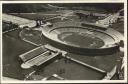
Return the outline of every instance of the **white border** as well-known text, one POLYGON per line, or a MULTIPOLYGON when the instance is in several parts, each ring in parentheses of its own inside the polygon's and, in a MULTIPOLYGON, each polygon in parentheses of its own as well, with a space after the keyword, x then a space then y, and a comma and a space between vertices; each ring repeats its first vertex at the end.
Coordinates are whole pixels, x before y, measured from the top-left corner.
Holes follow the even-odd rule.
MULTIPOLYGON (((59 1, 55 0, 49 1, 50 0, 46 1, 47 0, 43 1, 0 1, 0 17, 2 17, 2 4, 5 3, 124 3, 124 9, 125 11, 124 18, 125 16, 124 21, 125 19, 124 24, 124 32, 125 30, 124 35, 125 46, 124 47, 125 51, 124 56, 125 54, 124 58, 125 56, 125 66, 126 64, 125 69, 125 79, 123 80, 70 80, 58 81, 60 80, 54 81, 53 80, 47 81, 6 81, 1 79, 1 82, 4 83, 127 83, 127 1, 125 0, 96 0, 98 1, 94 0, 80 0, 74 1, 76 0, 72 1, 74 0, 67 0, 59 1)), ((1 45, 0 43, 1 48, 1 52, 0 50, 1 56, 1 66, 2 64, 2 21, 0 18, 0 27, 1 25, 0 32, 0 39, 1 45)), ((0 67, 1 69, 1 75, 0 73, 1 77, 0 78, 2 78, 2 66, 0 67)))
POLYGON ((125 40, 124 46, 125 44, 124 49, 124 53, 125 51, 124 55, 125 69, 125 74, 124 72, 125 76, 125 81, 126 79, 128 83, 128 79, 127 74, 128 76, 127 65, 128 61, 126 60, 128 60, 127 53, 127 1, 125 1, 124 6, 124 11, 125 9, 124 14, 125 18, 124 19, 124 32, 125 30, 124 35, 124 42, 125 40))
MULTIPOLYGON (((2 76, 2 20, 0 19, 0 81, 2 81, 2 78, 1 80, 2 76)), ((0 18, 3 18, 2 17, 2 6, 1 5, 2 3, 0 1, 0 18)))
POLYGON ((43 0, 41 1, 42 0, 37 1, 39 0, 32 1, 28 1, 22 0, 24 1, 17 1, 19 0, 15 1, 11 0, 13 1, 8 1, 4 0, 6 1, 0 1, 3 3, 119 3, 123 2, 122 3, 127 1, 125 0, 43 0))

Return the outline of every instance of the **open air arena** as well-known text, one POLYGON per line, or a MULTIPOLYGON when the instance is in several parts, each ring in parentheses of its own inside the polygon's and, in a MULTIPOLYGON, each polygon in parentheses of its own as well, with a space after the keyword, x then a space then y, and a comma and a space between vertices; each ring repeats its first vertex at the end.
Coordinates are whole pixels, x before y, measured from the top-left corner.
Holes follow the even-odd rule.
POLYGON ((26 3, 28 4, 3 4, 2 23, 2 64, 3 68, 2 73, 4 80, 123 80, 124 78, 124 63, 123 65, 124 57, 124 8, 122 3, 62 3, 57 4, 51 3, 42 3, 32 4, 26 3))

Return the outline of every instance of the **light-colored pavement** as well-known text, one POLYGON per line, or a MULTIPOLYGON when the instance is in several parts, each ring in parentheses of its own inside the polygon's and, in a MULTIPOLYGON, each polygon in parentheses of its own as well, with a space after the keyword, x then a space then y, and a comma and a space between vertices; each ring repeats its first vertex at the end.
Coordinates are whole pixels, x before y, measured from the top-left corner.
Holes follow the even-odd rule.
POLYGON ((36 21, 32 20, 30 20, 23 18, 11 15, 6 14, 2 14, 2 20, 6 22, 11 22, 18 25, 18 26, 24 28, 22 27, 29 26, 27 27, 32 27, 36 26, 36 21))

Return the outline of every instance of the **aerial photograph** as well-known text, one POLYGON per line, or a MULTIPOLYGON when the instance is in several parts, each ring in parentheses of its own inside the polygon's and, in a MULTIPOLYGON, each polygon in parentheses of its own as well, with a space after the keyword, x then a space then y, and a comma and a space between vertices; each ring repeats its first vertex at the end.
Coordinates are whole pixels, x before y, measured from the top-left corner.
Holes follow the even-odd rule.
POLYGON ((62 80, 124 80, 124 67, 125 69, 124 60, 124 32, 125 34, 124 27, 124 3, 3 3, 2 6, 2 80, 7 81, 11 80, 18 81, 41 81, 46 80, 44 81, 55 80, 57 81, 62 80))

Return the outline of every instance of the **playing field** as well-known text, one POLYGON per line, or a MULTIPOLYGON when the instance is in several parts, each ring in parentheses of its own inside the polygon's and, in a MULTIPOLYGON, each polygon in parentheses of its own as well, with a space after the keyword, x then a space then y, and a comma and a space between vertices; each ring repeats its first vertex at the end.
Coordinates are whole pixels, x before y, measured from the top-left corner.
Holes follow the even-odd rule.
POLYGON ((103 46, 104 44, 104 42, 99 38, 93 36, 89 34, 83 35, 85 36, 78 34, 80 33, 66 32, 61 34, 58 36, 62 41, 63 41, 70 45, 73 45, 78 46, 84 48, 99 48, 103 46))

